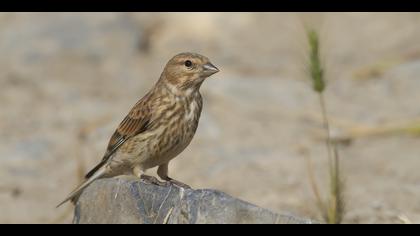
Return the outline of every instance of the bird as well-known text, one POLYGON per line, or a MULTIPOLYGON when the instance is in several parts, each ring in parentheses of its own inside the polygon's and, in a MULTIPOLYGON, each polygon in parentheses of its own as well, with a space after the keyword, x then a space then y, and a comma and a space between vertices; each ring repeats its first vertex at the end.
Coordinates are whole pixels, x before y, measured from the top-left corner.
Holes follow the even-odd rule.
POLYGON ((200 88, 205 79, 218 72, 218 68, 212 64, 208 58, 197 53, 184 52, 176 55, 168 61, 155 85, 135 104, 119 125, 111 137, 102 160, 90 171, 85 175, 85 180, 60 203, 58 207, 70 200, 74 203, 85 188, 97 179, 114 177, 121 175, 133 175, 137 177, 156 184, 174 184, 182 187, 189 188, 189 186, 168 176, 168 166, 170 161, 177 156, 190 144, 197 129, 203 105, 203 101, 200 92, 200 88), (145 175, 145 170, 158 167, 157 174, 164 182, 159 181, 154 177, 145 175))

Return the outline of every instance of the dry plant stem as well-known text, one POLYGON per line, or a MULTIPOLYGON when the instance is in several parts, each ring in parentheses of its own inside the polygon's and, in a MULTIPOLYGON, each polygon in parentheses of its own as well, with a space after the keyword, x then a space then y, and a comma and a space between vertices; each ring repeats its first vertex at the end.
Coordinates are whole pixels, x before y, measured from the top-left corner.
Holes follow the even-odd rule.
POLYGON ((343 183, 341 182, 340 175, 340 165, 339 156, 336 144, 334 147, 334 167, 333 184, 334 186, 332 188, 334 192, 333 192, 335 207, 334 216, 335 222, 333 223, 337 224, 341 223, 344 211, 344 206, 342 194, 342 187, 343 183))
POLYGON ((341 222, 344 209, 343 208, 342 195, 341 197, 342 192, 341 188, 342 184, 339 177, 340 173, 339 168, 339 156, 338 151, 336 146, 334 146, 334 160, 333 167, 332 171, 330 175, 330 185, 331 183, 330 192, 330 202, 329 200, 330 205, 328 209, 328 223, 333 224, 338 224, 341 222))
MULTIPOLYGON (((323 212, 325 208, 325 206, 324 202, 323 202, 320 194, 318 185, 317 185, 315 177, 313 164, 310 157, 306 157, 307 168, 310 181, 311 187, 316 199, 316 203, 320 211, 323 212)), ((327 218, 325 217, 327 216, 323 215, 324 218, 327 218)))
POLYGON ((400 122, 396 123, 386 124, 374 127, 363 126, 353 127, 347 128, 347 135, 341 138, 358 138, 369 137, 389 135, 396 135, 407 134, 416 135, 420 134, 420 120, 416 119, 416 120, 400 122))
POLYGON ((320 93, 319 94, 319 99, 322 112, 323 120, 323 125, 325 129, 327 138, 326 140, 326 144, 328 153, 328 164, 330 172, 332 173, 333 169, 332 163, 333 163, 331 140, 330 128, 328 119, 327 114, 324 96, 322 92, 320 93))
POLYGON ((328 154, 328 161, 330 184, 330 198, 327 205, 326 209, 324 204, 317 204, 320 206, 324 206, 324 217, 326 221, 330 224, 337 224, 341 223, 344 210, 344 205, 342 197, 342 184, 340 179, 339 162, 339 156, 338 151, 336 146, 333 147, 332 142, 329 123, 324 96, 322 92, 318 94, 323 118, 323 122, 326 133, 326 143, 328 154))

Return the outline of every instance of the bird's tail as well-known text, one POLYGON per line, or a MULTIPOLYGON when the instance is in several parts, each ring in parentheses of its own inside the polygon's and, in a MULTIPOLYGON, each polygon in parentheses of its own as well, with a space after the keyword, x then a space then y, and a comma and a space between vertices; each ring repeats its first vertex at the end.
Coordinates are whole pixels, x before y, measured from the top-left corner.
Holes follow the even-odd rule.
POLYGON ((103 167, 96 171, 92 176, 87 179, 80 185, 68 195, 68 197, 59 204, 58 203, 57 208, 64 204, 65 203, 70 200, 72 200, 78 196, 83 190, 95 180, 101 177, 105 174, 107 169, 106 166, 103 166, 103 167))

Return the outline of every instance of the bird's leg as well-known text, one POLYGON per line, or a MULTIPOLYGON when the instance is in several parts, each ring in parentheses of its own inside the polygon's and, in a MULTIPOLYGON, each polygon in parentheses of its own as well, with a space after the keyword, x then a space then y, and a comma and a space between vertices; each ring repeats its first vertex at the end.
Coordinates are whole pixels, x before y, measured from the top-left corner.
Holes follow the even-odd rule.
POLYGON ((168 163, 167 163, 159 166, 157 172, 158 175, 161 179, 178 186, 184 188, 190 189, 192 188, 188 185, 174 179, 173 179, 168 176, 168 163))
POLYGON ((137 177, 146 182, 146 183, 153 184, 161 186, 165 186, 167 184, 164 182, 159 181, 156 177, 155 177, 143 174, 145 173, 143 169, 139 166, 137 166, 133 168, 133 174, 137 177))
POLYGON ((136 177, 141 178, 143 177, 141 176, 143 176, 145 172, 144 169, 139 166, 135 166, 133 169, 133 173, 136 177))

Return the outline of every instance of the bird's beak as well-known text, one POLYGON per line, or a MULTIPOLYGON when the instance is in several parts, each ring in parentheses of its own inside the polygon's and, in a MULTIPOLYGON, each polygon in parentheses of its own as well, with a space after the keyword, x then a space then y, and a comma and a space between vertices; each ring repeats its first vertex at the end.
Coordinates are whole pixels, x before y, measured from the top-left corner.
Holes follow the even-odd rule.
POLYGON ((219 69, 209 62, 209 63, 203 65, 204 73, 208 76, 209 76, 218 72, 219 72, 219 69))

